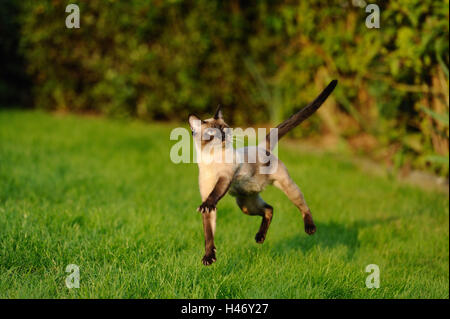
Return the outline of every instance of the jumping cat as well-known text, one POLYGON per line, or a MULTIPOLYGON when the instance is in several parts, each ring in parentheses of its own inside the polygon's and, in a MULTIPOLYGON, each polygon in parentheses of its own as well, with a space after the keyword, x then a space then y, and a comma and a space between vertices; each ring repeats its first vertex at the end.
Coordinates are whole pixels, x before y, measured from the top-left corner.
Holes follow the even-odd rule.
POLYGON ((285 166, 276 156, 271 153, 279 139, 314 113, 333 91, 337 84, 337 80, 333 80, 314 101, 277 126, 276 130, 271 130, 262 145, 233 149, 233 161, 215 161, 210 158, 212 149, 219 150, 223 156, 230 150, 227 143, 227 131, 229 127, 223 119, 222 111, 219 105, 213 118, 202 120, 193 114, 189 115, 189 122, 193 136, 197 154, 201 155, 198 161, 199 171, 199 185, 202 203, 197 210, 202 213, 205 242, 205 254, 202 260, 203 265, 209 265, 216 261, 214 238, 216 223, 216 206, 219 200, 228 192, 236 199, 236 203, 245 214, 262 216, 262 220, 259 230, 255 237, 256 243, 263 243, 273 216, 273 207, 266 203, 259 194, 268 185, 272 184, 281 189, 300 211, 303 217, 305 232, 311 236, 317 231, 309 208, 300 189, 291 178, 285 166), (262 173, 263 169, 267 171, 268 163, 276 164, 276 168, 269 173, 262 173), (250 160, 251 154, 256 154, 256 158, 250 160), (237 162, 236 157, 240 158, 245 160, 237 162))

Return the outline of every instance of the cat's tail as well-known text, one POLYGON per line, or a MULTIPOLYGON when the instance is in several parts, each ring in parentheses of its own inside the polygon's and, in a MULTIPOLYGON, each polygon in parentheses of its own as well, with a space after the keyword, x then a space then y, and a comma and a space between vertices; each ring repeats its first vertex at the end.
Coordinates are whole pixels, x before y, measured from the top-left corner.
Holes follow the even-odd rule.
POLYGON ((333 80, 317 97, 314 101, 299 111, 277 126, 276 129, 270 131, 270 133, 266 135, 266 149, 271 151, 275 147, 279 139, 280 139, 287 133, 313 114, 323 103, 333 91, 337 84, 338 80, 333 80))

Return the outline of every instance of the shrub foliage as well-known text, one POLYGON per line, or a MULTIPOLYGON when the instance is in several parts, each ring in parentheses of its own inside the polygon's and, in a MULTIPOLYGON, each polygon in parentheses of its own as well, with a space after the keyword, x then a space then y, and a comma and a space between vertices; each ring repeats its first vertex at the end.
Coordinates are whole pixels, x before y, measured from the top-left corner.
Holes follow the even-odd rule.
POLYGON ((65 6, 70 2, 58 0, 26 0, 21 3, 21 51, 27 62, 27 69, 34 82, 34 102, 39 108, 81 111, 94 111, 116 116, 134 116, 145 119, 167 119, 184 120, 189 112, 210 113, 220 102, 232 124, 280 121, 308 102, 333 78, 340 79, 338 88, 323 110, 295 134, 331 136, 351 149, 370 153, 397 167, 427 167, 448 176, 448 119, 449 1, 415 0, 377 1, 381 11, 381 29, 366 28, 365 2, 361 0, 309 1, 194 0, 114 1, 78 1, 81 13, 81 29, 65 28, 65 6))

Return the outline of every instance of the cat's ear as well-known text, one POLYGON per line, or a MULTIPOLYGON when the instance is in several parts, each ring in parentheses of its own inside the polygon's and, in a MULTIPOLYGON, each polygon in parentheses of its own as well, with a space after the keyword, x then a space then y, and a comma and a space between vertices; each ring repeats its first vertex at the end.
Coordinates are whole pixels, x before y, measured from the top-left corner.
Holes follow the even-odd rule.
POLYGON ((200 131, 202 122, 202 120, 195 115, 194 114, 190 114, 188 118, 189 124, 191 128, 192 131, 195 132, 200 131))
POLYGON ((219 104, 216 110, 214 117, 215 120, 222 119, 223 119, 222 108, 220 104, 219 104))

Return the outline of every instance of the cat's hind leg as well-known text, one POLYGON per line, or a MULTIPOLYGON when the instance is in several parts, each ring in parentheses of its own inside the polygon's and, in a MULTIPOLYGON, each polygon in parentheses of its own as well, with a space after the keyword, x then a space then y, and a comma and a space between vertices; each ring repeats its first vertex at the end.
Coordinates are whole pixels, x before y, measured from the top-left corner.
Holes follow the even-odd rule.
POLYGON ((243 213, 250 215, 257 215, 262 217, 262 221, 258 232, 255 237, 255 242, 262 244, 264 241, 273 216, 273 208, 262 199, 257 193, 253 195, 245 196, 240 196, 236 197, 236 201, 238 205, 241 209, 243 213))
POLYGON ((313 221, 310 209, 306 203, 304 196, 300 189, 292 179, 289 175, 287 170, 284 165, 279 165, 276 174, 273 175, 274 184, 277 188, 281 189, 300 211, 302 214, 304 225, 305 232, 309 235, 313 235, 316 231, 316 227, 313 221))

